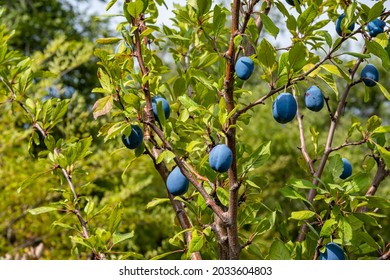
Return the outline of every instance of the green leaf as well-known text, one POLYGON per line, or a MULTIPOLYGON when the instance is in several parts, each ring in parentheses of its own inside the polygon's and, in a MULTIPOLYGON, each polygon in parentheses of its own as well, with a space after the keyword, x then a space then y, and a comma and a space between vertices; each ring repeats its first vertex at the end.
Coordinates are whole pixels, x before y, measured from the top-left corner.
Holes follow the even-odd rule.
POLYGON ((112 237, 112 244, 113 246, 119 243, 134 237, 134 231, 131 231, 133 232, 122 234, 114 233, 112 237))
POLYGON ((343 171, 343 163, 339 154, 334 156, 329 159, 326 169, 333 177, 334 179, 339 178, 343 171))
POLYGON ((197 0, 197 14, 198 16, 202 16, 208 12, 209 12, 210 8, 211 8, 212 2, 211 0, 197 0))
POLYGON ((386 98, 388 100, 390 100, 390 93, 388 91, 381 83, 377 82, 376 84, 380 89, 383 94, 386 98))
POLYGON ((93 115, 96 120, 99 116, 100 116, 104 115, 110 112, 113 107, 113 99, 112 95, 107 95, 109 96, 106 96, 97 100, 94 105, 92 109, 93 109, 93 115))
POLYGON ((49 212, 56 211, 59 209, 55 207, 37 207, 39 208, 29 209, 28 211, 30 214, 35 215, 36 215, 49 212))
POLYGON ((370 132, 374 131, 376 128, 380 127, 382 123, 382 119, 375 115, 372 115, 367 121, 366 125, 366 129, 370 132))
POLYGON ((342 240, 343 244, 348 244, 352 239, 353 235, 353 231, 351 226, 348 222, 344 217, 340 217, 340 218, 338 223, 339 235, 342 240))
POLYGON ((296 188, 301 189, 312 189, 317 187, 311 182, 306 180, 300 179, 291 179, 288 183, 288 185, 290 185, 296 188))
POLYGON ((272 68, 276 61, 276 52, 274 47, 264 38, 263 38, 257 50, 257 57, 260 63, 261 64, 263 65, 267 68, 272 68))
POLYGON ((302 43, 295 43, 289 52, 289 61, 290 67, 295 71, 293 72, 297 72, 301 71, 303 67, 307 64, 306 57, 306 48, 304 44, 302 43))
POLYGON ((337 222, 336 223, 335 219, 328 219, 330 220, 326 220, 326 221, 322 227, 321 229, 320 236, 323 237, 327 237, 332 235, 333 234, 334 226, 337 222))
POLYGON ((377 128, 372 132, 372 135, 377 134, 390 133, 390 126, 381 126, 377 128))
POLYGON ((379 1, 374 5, 373 5, 369 12, 368 16, 367 21, 371 21, 379 17, 382 13, 384 9, 383 3, 380 1, 379 1))
POLYGON ((366 44, 368 52, 373 54, 382 60, 382 65, 386 70, 390 70, 390 61, 389 56, 384 48, 377 42, 373 40, 370 41, 366 40, 366 44))
POLYGON ((316 213, 312 211, 306 210, 302 210, 300 211, 295 211, 291 213, 291 217, 288 219, 301 220, 305 220, 309 219, 314 216, 315 216, 316 213))
POLYGON ((163 160, 165 163, 169 163, 175 158, 175 154, 172 152, 168 150, 164 150, 163 152, 159 154, 158 158, 156 159, 156 163, 158 164, 162 162, 163 160))
POLYGON ((275 240, 272 244, 270 249, 269 258, 271 260, 290 260, 291 258, 291 253, 283 242, 279 240, 275 240))
POLYGON ((96 40, 96 43, 101 44, 113 44, 117 43, 123 39, 121 38, 109 37, 111 38, 100 38, 96 40))
POLYGON ((390 151, 389 151, 381 146, 375 143, 378 150, 385 163, 388 168, 390 168, 390 151))
POLYGON ((108 4, 107 2, 106 8, 105 8, 107 12, 117 1, 118 0, 111 0, 108 4))
POLYGON ((219 200, 224 206, 228 206, 229 202, 229 195, 228 191, 220 187, 217 187, 217 191, 216 189, 217 196, 219 200))
POLYGON ((136 18, 146 9, 145 2, 141 0, 134 0, 136 1, 127 3, 127 12, 134 18, 136 18))
POLYGON ((299 15, 297 23, 298 27, 298 31, 303 34, 305 34, 306 29, 313 24, 314 20, 319 14, 317 5, 311 5, 306 9, 304 10, 302 14, 299 15))
POLYGON ((320 66, 320 67, 328 72, 344 79, 347 81, 350 81, 349 75, 343 70, 339 67, 333 64, 324 64, 320 66))
POLYGON ((279 32, 279 29, 269 17, 264 13, 260 13, 260 17, 262 22, 264 25, 265 30, 271 35, 276 38, 279 32))
POLYGON ((155 256, 149 260, 159 260, 165 257, 173 254, 177 254, 179 252, 175 251, 170 251, 172 252, 168 252, 155 256))
POLYGON ((120 204, 117 204, 111 213, 108 220, 109 226, 108 228, 109 232, 114 233, 117 229, 122 219, 123 211, 120 204))
POLYGON ((225 26, 226 20, 226 14, 219 5, 215 5, 214 7, 213 18, 213 30, 216 38, 219 35, 225 26))
POLYGON ((202 248, 204 244, 205 239, 203 235, 199 235, 201 236, 194 236, 191 240, 190 244, 189 245, 189 249, 188 249, 190 253, 196 252, 202 249, 202 248))
POLYGON ((351 52, 344 52, 344 54, 347 54, 358 58, 367 59, 371 57, 371 56, 372 55, 363 53, 351 52))
POLYGON ((298 199, 303 201, 309 204, 311 203, 302 195, 290 186, 286 186, 279 190, 282 194, 284 196, 291 199, 298 199))
POLYGON ((153 199, 149 202, 148 203, 146 207, 148 209, 152 208, 158 205, 163 203, 171 201, 167 198, 155 198, 153 199))
POLYGON ((91 215, 95 207, 95 204, 93 200, 89 200, 84 209, 84 211, 87 215, 87 217, 91 215))

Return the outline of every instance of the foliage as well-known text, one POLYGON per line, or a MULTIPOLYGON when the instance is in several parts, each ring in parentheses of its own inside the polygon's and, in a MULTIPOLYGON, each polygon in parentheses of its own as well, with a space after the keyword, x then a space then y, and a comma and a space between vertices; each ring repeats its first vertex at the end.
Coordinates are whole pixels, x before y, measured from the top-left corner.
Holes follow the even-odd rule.
MULTIPOLYGON (((173 25, 155 26, 159 6, 165 3, 161 0, 135 0, 123 2, 123 21, 117 27, 118 35, 97 39, 97 47, 84 40, 67 41, 63 36, 53 38, 45 49, 31 55, 31 59, 8 47, 13 32, 3 25, 0 34, 0 72, 3 114, 1 120, 3 135, 0 145, 4 160, 14 158, 9 165, 1 161, 2 195, 10 195, 8 213, 16 212, 15 217, 0 226, 18 236, 1 238, 1 247, 16 247, 14 242, 29 238, 33 245, 43 240, 56 240, 57 255, 43 256, 49 258, 225 259, 317 259, 328 242, 341 244, 348 259, 389 258, 389 190, 386 179, 389 175, 390 155, 387 136, 390 130, 386 113, 390 98, 386 76, 390 64, 388 32, 371 38, 367 31, 367 23, 378 17, 386 21, 390 12, 384 9, 384 1, 378 1, 370 7, 361 3, 342 4, 337 1, 301 1, 300 5, 286 7, 284 1, 232 1, 232 5, 216 4, 209 0, 188 0, 185 5, 175 5, 173 25), (98 60, 96 72, 100 85, 90 89, 98 99, 90 99, 76 93, 69 96, 46 96, 45 91, 57 84, 56 78, 86 62, 92 47, 98 60), (272 101, 282 92, 291 92, 299 105, 295 119, 287 124, 280 125, 272 117, 272 101), (208 164, 209 151, 218 144, 226 144, 234 154, 229 172, 216 173, 208 164), (163 185, 170 172, 176 165, 192 184, 184 195, 172 196, 163 185), (310 85, 317 85, 324 92, 326 106, 318 113, 304 107, 304 93, 310 85), (131 125, 140 125, 144 131, 144 143, 134 150, 125 149, 120 136, 129 132, 131 125), (234 71, 235 61, 244 54, 255 62, 255 70, 247 81, 239 80, 234 71), (379 81, 374 88, 366 88, 360 77, 360 71, 368 61, 380 69, 379 81), (332 26, 341 12, 345 12, 342 36, 334 38, 326 26, 332 26), (171 113, 166 115, 162 106, 156 106, 158 119, 153 112, 152 100, 157 95, 169 101, 171 113), (341 158, 348 158, 353 167, 353 175, 345 180, 339 179, 344 167, 341 158), (288 42, 282 46, 274 42, 284 31, 290 35, 288 42), (345 48, 350 41, 362 43, 362 52, 345 48), (35 228, 24 232, 29 221, 33 225, 45 224, 44 231, 35 228), (69 242, 58 242, 54 235, 59 235, 69 242), (347 31, 352 22, 356 22, 354 31, 347 31), (17 182, 11 174, 19 174, 17 182)), ((107 5, 107 11, 118 1, 112 0, 107 5)))

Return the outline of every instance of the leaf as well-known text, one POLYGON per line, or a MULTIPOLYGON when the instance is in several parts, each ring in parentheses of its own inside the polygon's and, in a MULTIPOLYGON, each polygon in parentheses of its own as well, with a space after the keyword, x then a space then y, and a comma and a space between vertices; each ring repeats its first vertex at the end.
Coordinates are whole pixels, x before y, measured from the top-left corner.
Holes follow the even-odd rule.
POLYGON ((377 134, 390 133, 390 126, 381 126, 377 128, 372 132, 372 135, 377 134))
POLYGON ((288 219, 301 220, 305 220, 309 219, 314 216, 315 216, 316 213, 308 210, 302 210, 300 211, 296 211, 291 213, 291 217, 288 219))
POLYGON ((366 127, 369 132, 371 132, 375 130, 376 128, 380 127, 382 123, 382 119, 375 115, 373 115, 367 120, 366 127))
POLYGON ((339 178, 343 171, 343 166, 344 166, 342 161, 340 155, 336 155, 332 157, 331 157, 328 163, 326 168, 328 173, 332 174, 333 178, 339 178))
POLYGON ((271 143, 271 141, 269 141, 269 142, 261 144, 256 150, 252 152, 248 159, 247 158, 248 163, 245 167, 244 173, 245 172, 246 173, 252 169, 259 167, 263 165, 267 162, 271 155, 270 147, 271 143))
POLYGON ((229 195, 228 191, 220 187, 217 187, 217 191, 216 189, 217 196, 219 200, 224 206, 228 206, 229 202, 229 195))
POLYGON ((288 182, 288 185, 290 185, 296 188, 303 189, 312 189, 317 187, 311 182, 306 180, 300 179, 293 179, 288 182))
POLYGON ((270 249, 269 258, 271 260, 290 260, 291 258, 291 253, 283 242, 279 240, 275 240, 272 244, 270 249))
POLYGON ((35 215, 36 215, 49 212, 56 211, 59 209, 55 207, 37 207, 39 208, 29 209, 28 211, 30 214, 35 215))
POLYGON ((122 234, 114 233, 112 237, 112 242, 113 246, 117 244, 126 240, 134 237, 134 231, 131 231, 133 232, 122 234))
POLYGON ((96 40, 96 43, 101 44, 113 44, 117 43, 123 39, 121 38, 109 37, 111 38, 100 38, 96 40))
POLYGON ((257 57, 260 63, 261 64, 265 66, 267 68, 273 68, 271 67, 275 64, 276 58, 276 52, 274 47, 264 38, 261 42, 257 50, 257 57))
POLYGON ((347 81, 350 81, 349 75, 339 67, 333 64, 324 64, 320 66, 320 67, 328 72, 344 79, 347 81))
POLYGON ((306 9, 304 10, 302 14, 299 15, 297 23, 298 27, 298 31, 303 34, 305 34, 305 30, 310 26, 312 25, 314 20, 319 14, 317 5, 311 5, 306 9))
POLYGON ((165 257, 173 254, 177 254, 179 252, 175 251, 170 251, 172 252, 168 252, 155 256, 149 260, 159 260, 165 257))
POLYGON ((282 194, 284 196, 291 199, 298 199, 303 201, 309 204, 311 203, 302 195, 291 187, 290 186, 286 186, 279 190, 282 194))
POLYGON ((158 164, 162 162, 163 160, 165 163, 169 163, 175 158, 175 154, 172 152, 168 150, 164 150, 163 152, 159 154, 158 158, 156 159, 156 163, 158 164))
POLYGON ((99 116, 100 116, 104 115, 110 112, 113 107, 113 99, 112 95, 110 95, 99 99, 99 100, 96 101, 93 107, 93 115, 96 120, 99 116))
POLYGON ((381 83, 377 82, 376 85, 379 87, 383 94, 386 98, 388 100, 390 100, 390 93, 388 91, 381 83))
POLYGON ((322 227, 321 229, 320 236, 323 237, 327 237, 332 235, 334 226, 337 222, 333 219, 328 219, 330 220, 326 220, 326 221, 322 227))
POLYGON ((358 58, 367 59, 371 57, 371 55, 369 54, 353 52, 344 52, 344 54, 347 54, 358 58))
POLYGON ((207 13, 210 9, 212 4, 212 1, 210 0, 197 0, 197 14, 198 16, 202 16, 207 13))
POLYGON ((108 219, 109 225, 108 230, 110 231, 108 232, 114 233, 119 226, 120 223, 122 219, 123 211, 120 204, 119 204, 117 205, 116 205, 108 219))
POLYGON ((352 239, 353 235, 353 231, 351 226, 348 222, 344 217, 341 217, 338 223, 339 235, 342 240, 343 244, 348 244, 352 239))
POLYGON ((110 76, 101 68, 99 68, 97 74, 99 81, 102 87, 103 88, 109 92, 111 93, 112 91, 112 86, 110 76))
POLYGON ((388 168, 390 168, 390 151, 389 151, 381 146, 375 143, 378 150, 385 163, 388 168))
POLYGON ((190 253, 196 252, 202 249, 202 248, 204 244, 205 239, 203 235, 199 235, 201 236, 194 236, 191 240, 190 244, 189 245, 189 249, 188 249, 190 253))
POLYGON ((368 16, 367 21, 371 21, 379 17, 382 13, 384 9, 383 3, 381 1, 377 1, 379 2, 374 5, 373 5, 369 12, 368 16))
POLYGON ((106 8, 105 8, 107 12, 117 1, 118 0, 111 0, 108 4, 107 2, 106 8))
POLYGON ((383 66, 386 70, 390 70, 390 61, 389 56, 384 48, 377 42, 373 40, 370 41, 366 40, 366 44, 368 52, 373 54, 382 60, 382 64, 383 66))
POLYGON ((225 26, 226 20, 226 14, 221 8, 219 5, 215 5, 214 7, 213 16, 213 30, 216 38, 218 36, 225 26))
POLYGON ((145 2, 141 0, 134 0, 136 1, 127 3, 127 12, 134 18, 136 18, 146 9, 145 2))
POLYGON ((153 200, 149 202, 148 203, 146 207, 148 209, 152 208, 158 205, 163 203, 171 201, 167 198, 153 198, 155 199, 151 199, 153 200))
POLYGON ((269 17, 264 13, 260 13, 260 17, 262 22, 264 25, 265 30, 271 35, 276 38, 279 32, 279 29, 269 17))
POLYGON ((84 211, 87 215, 87 217, 91 214, 92 214, 93 211, 95 207, 94 201, 93 200, 89 200, 85 207, 84 206, 84 211))
POLYGON ((294 71, 295 72, 299 72, 307 63, 305 57, 306 59, 306 48, 304 44, 300 43, 295 43, 289 52, 289 62, 290 66, 294 71))

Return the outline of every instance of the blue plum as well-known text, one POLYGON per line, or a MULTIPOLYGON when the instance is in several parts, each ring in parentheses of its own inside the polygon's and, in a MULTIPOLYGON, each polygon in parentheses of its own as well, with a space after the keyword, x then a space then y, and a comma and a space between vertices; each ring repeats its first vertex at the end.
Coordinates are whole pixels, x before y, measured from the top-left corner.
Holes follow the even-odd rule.
POLYGON ((385 28, 386 24, 385 22, 379 19, 374 19, 374 20, 368 23, 367 26, 369 33, 369 34, 371 37, 375 37, 379 34, 384 32, 384 28, 385 28))
POLYGON ((345 179, 349 177, 350 175, 351 177, 352 171, 352 167, 350 163, 346 158, 342 158, 343 164, 343 171, 341 175, 340 176, 341 179, 345 179))
POLYGON ((157 105, 158 103, 162 103, 162 107, 164 112, 165 118, 168 119, 170 115, 171 109, 170 111, 170 106, 168 102, 165 98, 158 96, 152 98, 152 106, 155 119, 158 121, 158 114, 157 105))
POLYGON ((272 111, 274 119, 278 122, 284 124, 289 122, 293 120, 296 114, 297 110, 297 105, 296 101, 294 97, 291 93, 280 93, 274 101, 272 107, 272 111))
POLYGON ((219 144, 214 147, 211 151, 209 155, 209 163, 212 169, 218 172, 226 172, 230 167, 232 163, 233 158, 233 154, 231 150, 227 145, 223 144, 219 144))
POLYGON ((183 175, 179 167, 177 165, 168 176, 167 179, 166 183, 168 190, 172 195, 177 196, 182 195, 187 192, 189 186, 189 182, 187 178, 183 175))
POLYGON ((131 125, 131 131, 130 135, 127 135, 123 134, 122 137, 122 141, 125 146, 129 149, 135 149, 141 145, 143 140, 143 132, 139 125, 131 125))
POLYGON ((331 243, 326 244, 326 248, 325 252, 320 254, 320 260, 345 260, 344 252, 342 248, 337 244, 333 242, 329 242, 331 243))
POLYGON ((236 64, 235 65, 235 71, 238 77, 243 80, 247 80, 251 75, 254 69, 254 64, 251 58, 247 57, 244 56, 237 60, 236 64))
MULTIPOLYGON (((341 26, 342 28, 342 22, 345 17, 345 14, 343 13, 337 18, 336 23, 336 31, 339 36, 342 36, 343 32, 341 26)), ((354 30, 355 24, 353 23, 351 23, 348 28, 351 32, 354 30)))
POLYGON ((310 86, 306 91, 304 97, 305 106, 310 110, 317 112, 321 110, 323 108, 324 104, 324 99, 322 91, 316 86, 310 86))
POLYGON ((368 64, 362 69, 361 74, 361 78, 366 86, 371 87, 375 86, 379 79, 379 73, 377 69, 374 65, 370 64, 368 64))

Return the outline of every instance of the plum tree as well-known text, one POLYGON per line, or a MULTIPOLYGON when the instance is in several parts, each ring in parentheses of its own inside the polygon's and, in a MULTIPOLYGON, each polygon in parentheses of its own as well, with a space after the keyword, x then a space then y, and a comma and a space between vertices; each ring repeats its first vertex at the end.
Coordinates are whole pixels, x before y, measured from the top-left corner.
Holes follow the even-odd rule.
MULTIPOLYGON (((343 13, 337 18, 336 23, 336 31, 339 36, 342 36, 343 34, 342 25, 345 18, 345 13, 343 13)), ((355 23, 351 23, 348 27, 348 30, 352 32, 353 31, 355 27, 355 23)))
POLYGON ((179 167, 177 165, 171 172, 168 176, 167 179, 166 183, 168 190, 172 195, 177 196, 182 195, 187 192, 189 186, 189 182, 187 178, 183 175, 179 167))
POLYGON ((143 132, 139 125, 131 125, 131 130, 129 135, 123 134, 122 135, 122 141, 125 146, 129 149, 135 149, 141 145, 143 141, 143 132))
POLYGON ((280 123, 284 124, 289 122, 293 120, 296 114, 297 110, 297 105, 296 101, 294 97, 291 93, 280 93, 276 98, 273 103, 272 108, 272 113, 275 120, 280 123))
POLYGON ((375 86, 376 84, 379 80, 379 72, 376 67, 372 64, 368 64, 362 69, 361 74, 361 78, 366 86, 371 87, 375 86))
POLYGON ((316 86, 310 86, 306 91, 304 97, 304 102, 306 107, 310 110, 317 112, 321 110, 323 108, 324 104, 324 99, 322 91, 316 86))
POLYGON ((341 179, 345 179, 349 177, 350 175, 351 177, 352 171, 352 166, 349 161, 345 158, 342 158, 343 166, 343 170, 341 175, 340 176, 341 179))
POLYGON ((238 59, 235 65, 235 71, 238 77, 243 80, 247 80, 251 75, 254 69, 254 63, 250 57, 242 57, 238 59))
POLYGON ((326 246, 325 252, 320 254, 320 260, 345 260, 344 252, 342 248, 337 243, 331 242, 329 243, 327 243, 326 246))
POLYGON ((367 29, 368 27, 369 34, 371 37, 375 37, 379 34, 384 32, 384 28, 385 28, 386 24, 385 22, 377 18, 367 24, 367 29))
POLYGON ((171 110, 168 101, 164 98, 160 96, 156 96, 152 98, 152 103, 153 113, 156 120, 158 120, 158 104, 160 103, 162 104, 162 108, 166 119, 168 119, 170 115, 171 110))
POLYGON ((233 157, 232 151, 231 150, 227 145, 223 144, 217 144, 211 151, 209 155, 209 163, 212 169, 218 172, 226 172, 230 167, 232 163, 233 157))

